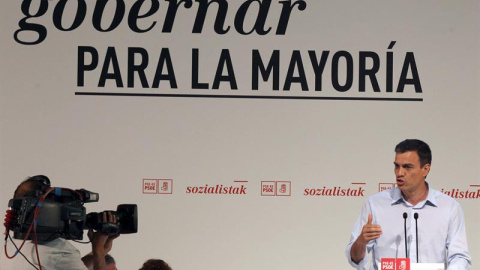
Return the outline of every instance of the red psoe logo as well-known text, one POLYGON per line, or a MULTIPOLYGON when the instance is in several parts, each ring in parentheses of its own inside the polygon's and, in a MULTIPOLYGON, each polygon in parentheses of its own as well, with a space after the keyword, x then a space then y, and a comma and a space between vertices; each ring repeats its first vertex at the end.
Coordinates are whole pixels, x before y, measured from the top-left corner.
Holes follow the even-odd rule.
POLYGON ((410 270, 410 259, 408 258, 382 258, 381 261, 381 270, 410 270))
POLYGON ((159 186, 160 188, 158 192, 160 194, 172 194, 173 192, 173 180, 171 179, 159 179, 159 186))
POLYGON ((277 196, 291 196, 291 182, 285 181, 278 181, 276 182, 277 188, 277 196))
POLYGON ((143 179, 143 193, 146 194, 172 194, 173 192, 173 180, 171 179, 143 179))
POLYGON ((291 196, 291 182, 289 181, 262 181, 261 184, 261 195, 264 196, 291 196))
POLYGON ((396 261, 396 270, 410 270, 410 259, 408 258, 397 258, 396 261))

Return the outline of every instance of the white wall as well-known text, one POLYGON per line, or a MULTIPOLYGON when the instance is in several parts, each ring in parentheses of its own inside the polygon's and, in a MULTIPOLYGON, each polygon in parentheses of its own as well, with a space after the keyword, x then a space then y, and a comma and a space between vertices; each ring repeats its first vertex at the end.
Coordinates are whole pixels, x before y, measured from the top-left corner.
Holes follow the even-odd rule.
MULTIPOLYGON (((233 20, 241 1, 230 1, 226 23, 233 28, 225 35, 216 34, 213 29, 215 8, 209 10, 202 34, 191 34, 198 3, 190 9, 179 8, 172 33, 161 33, 168 2, 162 1, 158 14, 142 21, 142 27, 158 21, 153 31, 142 34, 132 32, 124 20, 115 31, 103 34, 93 29, 91 22, 94 5, 89 1, 86 19, 78 29, 68 32, 57 31, 51 20, 56 1, 49 1, 47 14, 28 20, 46 26, 48 33, 46 39, 38 45, 21 45, 12 38, 22 17, 21 1, 7 1, 2 4, 0 20, 1 39, 0 90, 0 155, 1 203, 5 209, 14 189, 26 176, 47 174, 55 186, 89 189, 100 193, 100 202, 86 206, 89 212, 111 209, 122 203, 136 203, 139 208, 139 234, 119 237, 112 252, 121 269, 138 269, 147 258, 163 258, 176 270, 187 269, 349 269, 344 253, 352 225, 366 197, 379 191, 379 183, 393 183, 393 147, 404 138, 420 138, 429 143, 434 153, 429 182, 434 189, 480 191, 479 115, 480 10, 478 1, 308 1, 305 11, 293 10, 285 35, 268 34, 243 36, 234 31, 233 20), (259 50, 266 63, 273 50, 280 50, 280 85, 282 89, 293 50, 300 50, 310 91, 303 91, 297 82, 290 91, 273 91, 271 82, 261 82, 259 91, 252 91, 252 50, 259 50), (163 80, 158 88, 142 88, 137 78, 134 88, 127 88, 127 47, 143 47, 151 59, 146 73, 152 82, 161 48, 169 48, 178 86, 176 90, 163 80), (353 56, 353 85, 347 93, 335 90, 331 80, 333 54, 344 50, 353 56), (380 57, 380 72, 376 75, 382 92, 374 93, 368 80, 366 92, 359 92, 359 51, 373 51, 380 57), (98 93, 237 95, 280 97, 335 97, 339 100, 198 98, 184 97, 79 95, 79 92, 98 93), (119 89, 111 79, 104 87, 97 87, 106 49, 115 46, 125 87, 119 89), (231 90, 228 83, 221 83, 218 91, 211 88, 221 49, 229 49, 239 90, 231 90), (85 74, 85 87, 77 86, 77 51, 79 46, 91 46, 98 50, 100 57, 99 68, 85 74), (423 93, 416 93, 413 85, 407 85, 403 93, 395 93, 406 52, 413 52, 423 93), (246 195, 223 195, 187 194, 187 188, 207 185, 246 186, 246 195), (338 197, 304 196, 305 188, 364 188, 364 197, 338 197), (330 51, 323 76, 322 91, 314 91, 315 77, 308 55, 308 51, 330 51), (143 194, 143 179, 173 179, 173 194, 143 194), (291 186, 291 196, 261 196, 261 181, 288 181, 291 186), (199 81, 209 83, 209 90, 192 89, 192 48, 199 49, 199 81), (387 52, 393 52, 394 93, 385 91, 387 52), (343 100, 344 98, 401 98, 422 100, 343 100), (387 49, 391 41, 397 41, 392 50, 387 49)), ((479 199, 458 198, 465 212, 470 251, 475 270, 480 259, 479 199)), ((282 7, 278 1, 273 1, 266 25, 275 26, 282 7)), ((63 24, 72 24, 75 5, 69 3, 63 24)), ((1 254, 0 269, 11 269, 11 261, 1 254)), ((340 62, 340 81, 345 79, 345 64, 340 62)), ((90 245, 77 245, 84 254, 90 245)), ((246 21, 253 24, 253 8, 246 21)), ((106 7, 113 9, 113 2, 106 7)))

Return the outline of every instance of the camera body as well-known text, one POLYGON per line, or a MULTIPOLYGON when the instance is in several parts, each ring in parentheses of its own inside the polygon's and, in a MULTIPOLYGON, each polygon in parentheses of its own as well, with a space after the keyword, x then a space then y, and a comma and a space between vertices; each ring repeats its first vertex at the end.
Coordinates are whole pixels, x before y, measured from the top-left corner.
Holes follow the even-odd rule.
POLYGON ((50 241, 60 237, 69 240, 83 240, 84 230, 92 228, 105 234, 110 235, 130 233, 136 233, 138 229, 137 224, 137 205, 133 204, 118 205, 117 211, 103 211, 111 213, 115 216, 117 223, 102 223, 102 216, 103 212, 86 214, 86 209, 83 203, 96 202, 100 199, 98 194, 84 189, 74 190, 63 188, 50 188, 44 193, 37 196, 28 196, 9 200, 9 207, 15 214, 10 226, 10 228, 14 233, 14 239, 33 239, 34 235, 32 226, 34 226, 37 241, 50 241))

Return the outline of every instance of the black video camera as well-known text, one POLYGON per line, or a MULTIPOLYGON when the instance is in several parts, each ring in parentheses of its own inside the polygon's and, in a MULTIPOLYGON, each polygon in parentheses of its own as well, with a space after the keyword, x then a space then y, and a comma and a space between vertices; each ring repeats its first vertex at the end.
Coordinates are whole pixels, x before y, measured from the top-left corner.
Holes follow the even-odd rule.
POLYGON ((135 233, 138 231, 137 222, 137 204, 123 204, 118 206, 116 211, 106 211, 98 213, 95 212, 87 214, 83 203, 96 202, 100 199, 98 193, 91 192, 84 189, 77 190, 73 190, 65 188, 52 188, 48 186, 45 190, 36 196, 29 196, 11 199, 8 206, 14 214, 13 220, 10 221, 10 228, 14 233, 14 239, 33 239, 34 235, 32 227, 35 226, 37 241, 50 241, 60 237, 69 240, 83 240, 83 231, 91 228, 104 234, 109 235, 135 233), (102 222, 102 217, 104 212, 110 213, 115 216, 116 223, 108 223, 102 222))

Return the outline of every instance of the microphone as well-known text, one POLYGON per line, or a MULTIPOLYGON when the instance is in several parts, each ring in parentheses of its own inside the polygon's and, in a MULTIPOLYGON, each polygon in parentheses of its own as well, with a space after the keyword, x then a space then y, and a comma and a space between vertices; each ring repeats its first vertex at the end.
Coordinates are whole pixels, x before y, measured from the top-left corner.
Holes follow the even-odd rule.
POLYGON ((417 263, 419 263, 419 258, 418 241, 418 226, 417 222, 419 215, 418 213, 414 213, 415 224, 416 228, 416 251, 417 263))
POLYGON ((405 242, 405 250, 406 258, 408 258, 407 241, 407 234, 406 223, 408 215, 405 211, 403 214, 404 222, 404 226, 405 242))

